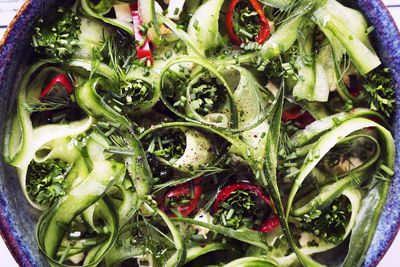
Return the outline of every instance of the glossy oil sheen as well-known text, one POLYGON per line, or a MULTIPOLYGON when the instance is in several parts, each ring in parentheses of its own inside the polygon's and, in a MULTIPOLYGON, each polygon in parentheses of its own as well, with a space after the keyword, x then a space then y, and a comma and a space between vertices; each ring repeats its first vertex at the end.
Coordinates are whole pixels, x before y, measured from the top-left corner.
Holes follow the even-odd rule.
MULTIPOLYGON (((29 206, 22 193, 15 169, 7 165, 0 156, 0 231, 8 247, 19 265, 24 266, 48 266, 44 257, 40 252, 36 244, 34 232, 39 213, 29 206)), ((3 140, 6 117, 14 101, 17 89, 17 82, 20 78, 24 69, 29 63, 29 32, 32 27, 32 23, 41 15, 48 11, 56 0, 28 0, 21 9, 6 32, 5 36, 0 45, 0 140, 3 140)), ((361 9, 375 28, 374 34, 379 45, 378 52, 385 65, 392 70, 394 86, 396 91, 396 102, 400 104, 400 38, 399 33, 389 13, 380 0, 357 0, 353 2, 361 9)), ((365 256, 364 266, 376 266, 387 250, 394 239, 399 228, 400 218, 400 158, 397 152, 396 157, 395 177, 392 182, 388 198, 370 247, 365 256)), ((393 133, 395 137, 396 147, 400 151, 400 106, 398 106, 393 121, 393 133)), ((0 152, 4 144, 0 141, 0 152)))

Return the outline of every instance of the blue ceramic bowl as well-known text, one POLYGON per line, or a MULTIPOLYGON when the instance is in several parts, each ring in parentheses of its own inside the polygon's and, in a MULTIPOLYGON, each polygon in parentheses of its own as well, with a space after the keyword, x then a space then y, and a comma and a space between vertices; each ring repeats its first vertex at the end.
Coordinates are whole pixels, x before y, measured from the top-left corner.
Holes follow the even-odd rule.
MULTIPOLYGON (((18 264, 22 266, 48 266, 47 262, 35 242, 34 232, 37 219, 39 215, 26 201, 21 190, 15 169, 5 163, 4 159, 0 156, 0 232, 7 245, 18 264)), ((50 10, 57 0, 27 0, 8 28, 0 45, 0 141, 4 136, 4 124, 7 113, 14 101, 17 89, 17 84, 28 62, 30 37, 29 33, 35 20, 50 10)), ((393 20, 388 11, 380 0, 357 0, 352 3, 358 6, 364 13, 375 28, 374 32, 378 45, 378 52, 385 65, 392 70, 394 85, 396 92, 396 102, 400 104, 400 36, 393 20)), ((395 237, 400 225, 400 155, 396 154, 396 161, 395 176, 391 185, 390 192, 371 244, 365 256, 364 266, 376 266, 388 249, 395 237)), ((393 132, 398 150, 400 152, 400 127, 399 123, 400 115, 400 106, 398 104, 394 120, 393 132)), ((0 151, 2 151, 3 142, 0 142, 0 151)))

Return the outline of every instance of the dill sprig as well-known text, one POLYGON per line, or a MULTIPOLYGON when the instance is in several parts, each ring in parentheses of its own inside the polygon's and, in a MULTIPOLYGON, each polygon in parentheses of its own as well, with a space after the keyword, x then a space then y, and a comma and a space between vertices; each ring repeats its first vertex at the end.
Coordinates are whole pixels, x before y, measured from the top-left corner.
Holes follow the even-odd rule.
MULTIPOLYGON (((277 11, 274 15, 275 15, 275 19, 274 21, 276 25, 278 25, 286 22, 300 15, 295 12, 297 8, 301 5, 303 1, 301 0, 294 0, 292 1, 291 1, 285 6, 277 11)), ((260 1, 263 2, 262 0, 260 1)))
POLYGON ((55 110, 66 107, 69 107, 70 103, 69 99, 67 99, 59 97, 53 97, 55 96, 49 97, 45 96, 38 99, 32 98, 22 104, 23 108, 27 111, 31 113, 34 112, 38 112, 55 110))
POLYGON ((145 217, 140 210, 135 218, 136 222, 142 222, 141 227, 136 227, 132 229, 132 240, 130 245, 137 246, 138 244, 142 244, 145 250, 143 253, 144 255, 151 254, 160 266, 163 266, 166 260, 167 246, 164 241, 171 242, 172 240, 162 233, 159 227, 152 225, 149 220, 145 217))

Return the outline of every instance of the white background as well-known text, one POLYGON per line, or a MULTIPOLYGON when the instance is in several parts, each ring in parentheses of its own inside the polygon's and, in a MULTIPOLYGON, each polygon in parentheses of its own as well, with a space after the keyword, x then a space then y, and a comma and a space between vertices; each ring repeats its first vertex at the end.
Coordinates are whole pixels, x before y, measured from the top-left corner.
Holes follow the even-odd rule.
MULTIPOLYGON (((6 25, 8 25, 23 2, 22 0, 0 0, 0 37, 2 37, 5 30, 6 25)), ((381 262, 377 267, 396 267, 400 266, 400 261, 399 257, 400 249, 400 234, 395 240, 391 247, 381 262)), ((0 267, 16 267, 18 266, 5 245, 2 239, 0 237, 0 267)), ((400 0, 384 0, 396 21, 399 26, 400 24, 400 0)))

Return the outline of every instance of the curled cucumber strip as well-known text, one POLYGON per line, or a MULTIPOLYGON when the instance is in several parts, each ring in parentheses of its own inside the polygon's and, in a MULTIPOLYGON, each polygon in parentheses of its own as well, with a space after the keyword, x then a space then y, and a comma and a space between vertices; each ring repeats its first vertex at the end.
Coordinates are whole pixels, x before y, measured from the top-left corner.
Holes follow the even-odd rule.
POLYGON ((331 32, 327 35, 332 35, 345 47, 346 51, 351 58, 353 63, 360 72, 363 75, 374 69, 382 63, 379 58, 375 53, 369 41, 367 34, 366 35, 367 24, 364 18, 358 11, 345 7, 338 2, 333 0, 327 0, 324 4, 317 9, 313 14, 313 20, 316 22, 323 32, 331 32), (346 27, 350 23, 360 26, 357 27, 346 27))
MULTIPOLYGON (((70 137, 61 137, 45 144, 35 151, 33 159, 31 159, 38 163, 44 162, 48 160, 55 159, 59 159, 67 163, 71 166, 65 179, 65 187, 64 192, 67 194, 72 188, 75 185, 87 177, 89 171, 85 163, 82 155, 80 150, 76 147, 74 139, 70 137)), ((45 210, 49 208, 48 205, 44 205, 34 202, 29 194, 26 190, 27 175, 28 165, 26 168, 18 169, 19 179, 23 189, 26 198, 30 204, 34 207, 39 210, 45 210)))
POLYGON ((315 138, 322 133, 333 128, 339 123, 356 118, 366 118, 373 117, 378 119, 385 128, 390 129, 390 126, 382 115, 378 113, 365 108, 357 108, 348 113, 344 112, 339 113, 323 118, 312 123, 308 125, 302 130, 294 134, 290 141, 291 146, 295 147, 295 148, 303 146, 307 143, 315 138))
POLYGON ((77 67, 82 68, 90 73, 95 73, 100 75, 104 77, 113 82, 114 86, 110 86, 109 90, 111 91, 116 90, 119 79, 119 78, 116 72, 111 68, 107 65, 99 62, 95 64, 90 60, 84 59, 74 59, 67 62, 66 63, 68 66, 73 67, 77 67))
MULTIPOLYGON (((342 241, 346 239, 352 230, 356 222, 357 216, 359 213, 363 195, 362 191, 358 189, 354 189, 350 187, 344 190, 341 194, 348 198, 350 202, 352 208, 351 215, 345 229, 345 232, 341 239, 342 241)), ((326 251, 334 248, 340 244, 329 243, 321 241, 318 246, 314 247, 310 247, 306 246, 298 249, 302 254, 307 255, 311 255, 317 253, 326 251)), ((288 266, 295 263, 297 259, 296 260, 296 255, 297 254, 293 253, 289 255, 284 257, 275 257, 273 256, 270 258, 274 261, 279 262, 279 265, 288 266)))
POLYGON ((145 83, 145 85, 151 92, 150 99, 146 99, 144 102, 133 105, 130 109, 129 113, 133 115, 143 113, 150 112, 152 108, 159 100, 160 96, 160 92, 159 87, 156 86, 157 79, 157 75, 151 68, 149 72, 149 76, 143 76, 143 69, 139 68, 134 68, 136 69, 131 70, 127 73, 125 77, 126 81, 130 82, 139 80, 145 83))
MULTIPOLYGON (((44 145, 53 140, 64 137, 77 135, 84 132, 89 129, 92 123, 92 117, 88 117, 80 121, 74 122, 67 125, 45 125, 37 128, 32 131, 31 136, 27 137, 24 141, 32 139, 31 145, 25 147, 25 152, 20 154, 19 162, 17 166, 21 184, 25 189, 26 181, 26 172, 30 162, 35 157, 35 153, 44 145)), ((30 199, 26 191, 24 189, 25 196, 30 199)), ((37 208, 44 209, 37 205, 34 205, 37 208)))
POLYGON ((204 56, 204 52, 202 50, 195 41, 193 41, 190 35, 181 29, 179 29, 175 23, 170 19, 160 14, 158 14, 158 16, 169 29, 175 33, 178 38, 184 42, 190 52, 195 55, 201 58, 205 57, 204 56))
POLYGON ((212 152, 211 154, 212 146, 210 140, 206 138, 206 136, 200 132, 187 128, 182 128, 183 131, 186 137, 186 146, 184 154, 172 165, 177 168, 182 167, 186 169, 190 169, 197 170, 200 165, 204 165, 209 163, 212 157, 212 152))
POLYGON ((92 265, 96 266, 110 250, 113 246, 116 240, 118 235, 119 223, 117 214, 113 213, 112 207, 109 200, 105 196, 104 200, 98 201, 98 205, 95 210, 94 215, 97 219, 101 218, 105 222, 108 227, 109 231, 110 231, 108 239, 107 239, 89 250, 87 254, 83 263, 83 266, 88 266, 92 265))
MULTIPOLYGON (((180 117, 192 122, 197 122, 197 121, 184 114, 171 105, 165 97, 162 92, 164 82, 164 78, 166 74, 170 69, 173 66, 180 63, 191 62, 199 65, 206 69, 220 81, 223 85, 225 87, 229 102, 230 124, 231 128, 237 128, 238 123, 238 119, 237 108, 234 98, 232 90, 229 86, 226 80, 218 69, 214 65, 203 59, 198 57, 190 56, 180 56, 172 60, 165 66, 160 75, 159 80, 157 85, 161 93, 160 97, 164 104, 175 114, 180 117)), ((201 122, 210 125, 214 124, 201 120, 201 122)))
MULTIPOLYGON (((124 21, 111 18, 104 17, 102 13, 98 13, 91 7, 90 0, 82 0, 81 2, 84 12, 88 14, 90 16, 100 20, 104 22, 105 23, 118 27, 124 30, 133 36, 134 35, 133 30, 133 26, 131 23, 124 21)), ((101 1, 104 2, 104 1, 105 0, 101 1)))
POLYGON ((132 128, 131 127, 131 122, 127 118, 116 111, 109 106, 104 101, 100 95, 96 92, 98 85, 99 87, 108 88, 110 84, 103 78, 96 78, 89 80, 85 83, 77 88, 76 87, 75 94, 76 100, 80 107, 88 114, 92 116, 97 119, 103 119, 117 123, 119 123, 128 129, 132 128))
MULTIPOLYGON (((359 174, 362 178, 366 170, 371 167, 379 161, 381 152, 381 147, 379 143, 375 138, 370 135, 364 134, 356 134, 358 135, 353 135, 343 138, 336 144, 340 144, 355 140, 359 138, 366 138, 373 142, 376 150, 372 157, 371 157, 362 164, 352 169, 340 174, 334 176, 325 180, 325 181, 329 182, 334 180, 338 180, 344 177, 351 176, 352 180, 356 180, 359 183, 363 181, 363 179, 358 178, 359 174)), ((308 152, 314 147, 315 143, 312 143, 296 150, 296 155, 302 157, 306 156, 308 152)))
MULTIPOLYGON (((107 238, 95 238, 94 240, 90 240, 91 242, 95 241, 96 245, 91 247, 85 248, 82 243, 84 240, 77 242, 72 246, 70 241, 68 244, 69 248, 72 248, 72 251, 67 249, 65 241, 63 241, 63 234, 60 234, 60 228, 63 224, 62 221, 56 221, 58 225, 54 232, 50 233, 46 231, 52 228, 54 216, 61 215, 53 208, 47 211, 40 219, 36 232, 36 236, 38 240, 39 247, 48 259, 52 266, 64 267, 68 267, 72 265, 63 264, 63 260, 73 255, 75 245, 77 252, 89 250, 82 266, 88 267, 97 266, 114 244, 118 234, 118 220, 116 215, 110 205, 109 201, 106 199, 104 200, 99 200, 96 204, 95 213, 92 215, 97 216, 97 219, 102 219, 108 227, 109 231, 107 238), (59 244, 52 247, 46 247, 47 242, 43 238, 50 234, 51 234, 54 239, 61 239, 59 244), (56 254, 51 255, 49 249, 56 254), (62 246, 61 240, 65 244, 62 246), (56 257, 58 254, 58 260, 56 257)), ((66 231, 68 226, 69 225, 65 225, 61 231, 66 231)), ((69 215, 63 214, 63 215, 67 216, 69 215)))
MULTIPOLYGON (((32 157, 29 151, 32 150, 32 144, 34 144, 33 135, 33 126, 30 117, 31 113, 24 108, 23 104, 27 102, 29 96, 33 97, 33 95, 39 96, 41 88, 31 88, 31 76, 42 68, 49 64, 49 62, 39 61, 27 69, 24 73, 18 88, 17 101, 17 115, 7 123, 7 133, 5 139, 3 153, 5 160, 10 164, 17 167, 22 168, 26 167, 29 163, 32 157)), ((36 80, 40 79, 43 83, 44 78, 39 77, 36 80)))
POLYGON ((87 178, 74 188, 66 195, 59 199, 59 201, 43 214, 39 221, 37 238, 42 251, 51 259, 55 260, 58 251, 62 240, 70 224, 75 217, 87 208, 99 200, 115 182, 125 175, 125 168, 123 164, 109 161, 101 161, 95 163, 93 171, 89 174, 87 178))
POLYGON ((363 118, 354 118, 344 122, 335 128, 334 128, 325 134, 318 140, 313 149, 310 150, 306 157, 298 175, 295 180, 288 199, 286 212, 286 216, 288 216, 292 206, 294 198, 303 181, 324 155, 326 155, 333 146, 340 140, 355 131, 369 127, 376 127, 380 133, 385 143, 384 150, 385 153, 383 157, 384 164, 393 170, 394 162, 395 148, 393 139, 390 132, 387 129, 371 120, 363 118))
POLYGON ((171 220, 164 212, 157 208, 155 210, 157 214, 161 217, 169 229, 172 235, 175 247, 177 251, 176 252, 166 263, 166 266, 171 267, 184 266, 182 265, 186 262, 187 254, 187 250, 185 242, 184 242, 180 233, 177 229, 173 222, 171 220))
MULTIPOLYGON (((196 143, 188 144, 195 140, 196 136, 200 132, 192 129, 196 128, 202 130, 208 133, 214 134, 221 137, 225 140, 230 143, 238 142, 242 142, 241 140, 219 131, 206 125, 199 124, 191 122, 172 122, 170 123, 162 123, 157 125, 156 127, 150 128, 143 132, 138 138, 141 140, 148 135, 154 132, 162 129, 175 128, 180 128, 190 129, 190 133, 194 135, 187 138, 187 148, 184 154, 188 154, 192 153, 191 149, 202 149, 201 153, 197 152, 197 153, 202 155, 202 159, 208 163, 207 166, 212 166, 216 165, 224 159, 225 152, 224 151, 220 152, 214 160, 209 161, 211 155, 209 151, 203 148, 210 146, 210 138, 201 139, 203 143, 200 148, 196 143)), ((158 189, 163 188, 167 185, 172 186, 186 182, 207 173, 201 169, 197 169, 194 173, 192 172, 189 177, 168 181, 167 183, 155 185, 154 188, 158 190, 158 189)), ((187 157, 180 157, 188 163, 197 159, 191 155, 187 157)), ((222 150, 226 150, 227 153, 228 148, 224 146, 222 150)), ((244 153, 244 157, 248 157, 246 153, 244 153)), ((172 166, 176 167, 176 163, 172 166)), ((201 135, 205 136, 202 132, 201 135)))
POLYGON ((129 177, 130 177, 135 188, 137 194, 140 199, 144 199, 151 191, 153 184, 153 178, 151 170, 147 160, 146 154, 138 138, 134 135, 128 132, 124 132, 122 136, 125 142, 127 147, 133 152, 134 156, 128 156, 130 155, 124 157, 125 165, 127 169, 129 177))

